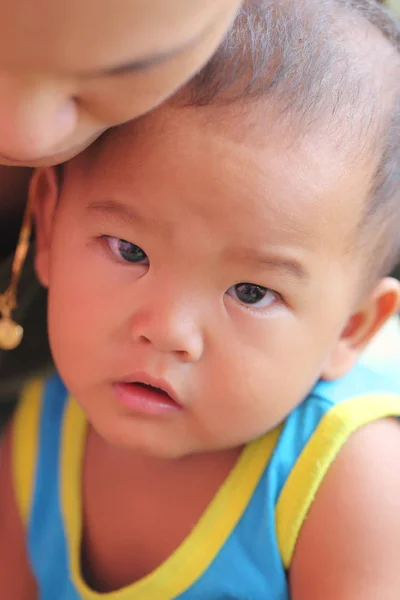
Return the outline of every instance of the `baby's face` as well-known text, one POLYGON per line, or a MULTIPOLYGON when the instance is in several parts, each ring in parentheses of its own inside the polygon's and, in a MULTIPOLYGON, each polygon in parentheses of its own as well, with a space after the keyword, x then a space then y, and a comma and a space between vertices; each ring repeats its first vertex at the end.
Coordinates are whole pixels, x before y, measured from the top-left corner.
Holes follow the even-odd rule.
POLYGON ((2 19, 2 33, 0 37, 0 164, 55 164, 78 153, 108 127, 131 119, 151 109, 163 100, 194 73, 211 55, 228 27, 240 3, 236 0, 120 0, 24 0, 12 3, 0 0, 2 19))
POLYGON ((282 129, 263 120, 261 127, 236 108, 236 124, 226 111, 165 107, 134 125, 112 134, 99 147, 72 161, 66 168, 64 187, 52 215, 55 194, 46 191, 43 213, 52 250, 40 252, 37 263, 43 281, 49 286, 49 333, 56 363, 67 385, 83 407, 96 429, 111 442, 160 456, 180 456, 193 452, 235 447, 262 434, 284 418, 305 396, 323 371, 356 304, 357 276, 361 266, 352 244, 367 183, 365 169, 317 136, 299 144, 288 141, 282 129), (152 400, 152 394, 129 385, 136 380, 166 388, 177 404, 161 396, 152 400))

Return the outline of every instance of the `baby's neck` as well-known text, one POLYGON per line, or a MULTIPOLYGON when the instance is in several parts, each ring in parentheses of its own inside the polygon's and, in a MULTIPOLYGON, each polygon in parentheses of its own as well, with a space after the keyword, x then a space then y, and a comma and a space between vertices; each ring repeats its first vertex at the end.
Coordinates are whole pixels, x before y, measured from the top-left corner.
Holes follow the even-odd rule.
POLYGON ((153 456, 113 446, 105 441, 93 428, 89 426, 89 431, 86 458, 91 459, 91 451, 95 457, 95 462, 101 464, 103 469, 107 468, 124 477, 130 479, 129 475, 134 472, 136 477, 142 472, 147 477, 153 476, 162 479, 166 479, 171 485, 171 478, 190 480, 190 474, 196 474, 199 478, 203 472, 210 473, 229 472, 236 462, 242 451, 243 447, 192 454, 177 458, 169 458, 153 456))
POLYGON ((108 592, 130 584, 151 572, 165 560, 189 534, 231 471, 241 453, 241 449, 190 456, 178 459, 163 459, 145 456, 110 447, 93 430, 89 430, 83 473, 83 507, 84 519, 83 528, 82 563, 88 583, 99 592, 108 592), (135 555, 135 562, 130 558, 135 555))

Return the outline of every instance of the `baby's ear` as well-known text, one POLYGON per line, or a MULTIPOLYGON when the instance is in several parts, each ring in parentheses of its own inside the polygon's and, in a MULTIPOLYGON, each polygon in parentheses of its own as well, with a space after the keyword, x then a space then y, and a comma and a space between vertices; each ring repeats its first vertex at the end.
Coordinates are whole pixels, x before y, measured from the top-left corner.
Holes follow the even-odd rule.
POLYGON ((389 318, 399 310, 400 302, 400 282, 393 278, 387 277, 379 281, 373 290, 355 313, 351 315, 336 345, 331 352, 322 370, 321 377, 327 380, 333 380, 341 377, 351 369, 366 346, 389 318))
POLYGON ((39 168, 34 171, 30 184, 29 191, 29 195, 33 208, 33 216, 35 224, 36 239, 35 248, 35 265, 36 273, 42 285, 48 287, 49 283, 50 269, 50 252, 52 237, 53 224, 59 191, 58 181, 55 169, 50 167, 48 168, 39 168))

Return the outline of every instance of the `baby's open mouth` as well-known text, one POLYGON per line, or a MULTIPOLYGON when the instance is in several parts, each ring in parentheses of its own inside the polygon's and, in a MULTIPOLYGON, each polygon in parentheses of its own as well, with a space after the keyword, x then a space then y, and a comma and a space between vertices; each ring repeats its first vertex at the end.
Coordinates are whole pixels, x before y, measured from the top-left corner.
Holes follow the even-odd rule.
POLYGON ((148 384, 147 384, 140 382, 131 382, 131 385, 137 386, 159 394, 164 396, 174 402, 173 398, 164 390, 162 388, 148 384))
POLYGON ((124 406, 136 413, 140 413, 144 415, 154 416, 158 416, 181 410, 183 407, 167 390, 160 386, 133 380, 134 381, 122 381, 114 384, 114 389, 118 399, 124 406))

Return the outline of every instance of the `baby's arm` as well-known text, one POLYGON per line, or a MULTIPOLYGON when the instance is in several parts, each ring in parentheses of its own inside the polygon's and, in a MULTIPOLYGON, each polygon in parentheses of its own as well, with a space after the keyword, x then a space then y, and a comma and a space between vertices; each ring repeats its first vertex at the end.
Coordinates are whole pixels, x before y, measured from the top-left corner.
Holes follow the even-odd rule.
POLYGON ((0 598, 15 600, 34 600, 38 597, 36 584, 29 566, 25 543, 25 535, 22 523, 18 512, 12 485, 11 456, 11 425, 6 430, 1 444, 0 455, 0 598))
POLYGON ((380 597, 389 600, 398 600, 400 596, 400 565, 399 561, 400 535, 400 422, 388 419, 367 425, 350 438, 330 469, 316 497, 301 531, 290 570, 291 598, 295 600, 375 600, 380 597))

